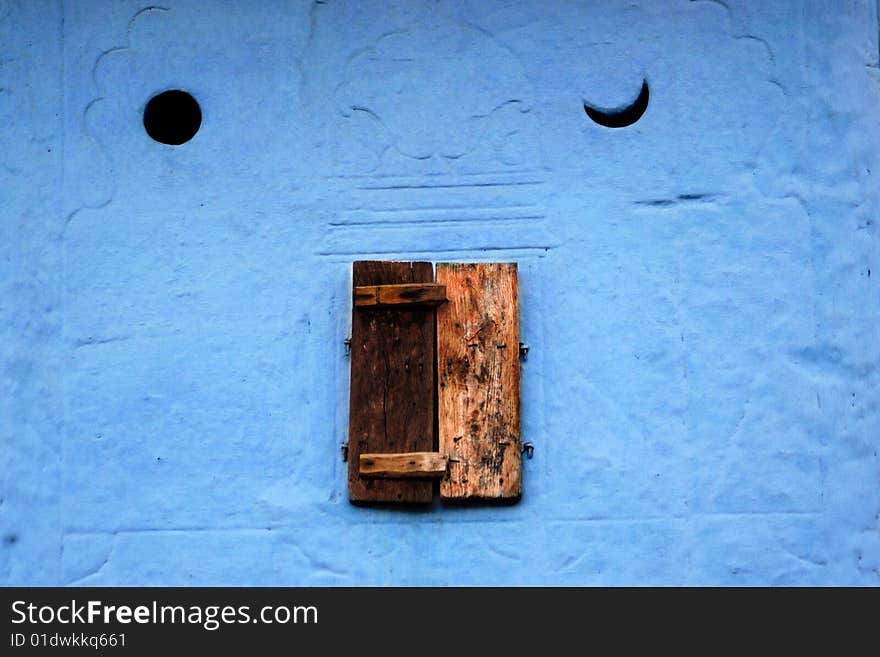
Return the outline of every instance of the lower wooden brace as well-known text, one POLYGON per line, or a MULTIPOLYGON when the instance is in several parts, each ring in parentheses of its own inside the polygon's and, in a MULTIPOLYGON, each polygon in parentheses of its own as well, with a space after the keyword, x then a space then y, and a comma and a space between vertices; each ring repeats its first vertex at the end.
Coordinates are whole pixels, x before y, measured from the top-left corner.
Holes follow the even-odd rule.
POLYGON ((446 475, 448 463, 448 457, 437 452, 410 452, 408 453, 382 454, 361 454, 359 464, 360 476, 371 478, 406 479, 422 479, 439 478, 446 475))

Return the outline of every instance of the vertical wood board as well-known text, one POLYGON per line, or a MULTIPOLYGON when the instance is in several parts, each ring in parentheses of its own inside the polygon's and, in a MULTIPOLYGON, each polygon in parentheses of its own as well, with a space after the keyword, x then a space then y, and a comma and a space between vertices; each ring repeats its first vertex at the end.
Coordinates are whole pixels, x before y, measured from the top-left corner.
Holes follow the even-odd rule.
POLYGON ((516 499, 521 496, 520 387, 517 267, 515 263, 484 263, 478 264, 442 263, 437 265, 437 282, 446 286, 448 302, 437 309, 438 432, 440 452, 449 458, 448 474, 441 482, 441 496, 445 499, 481 498, 486 499, 516 499))
MULTIPOLYGON (((352 502, 381 502, 424 503, 432 501, 432 482, 426 480, 370 479, 359 476, 360 453, 428 452, 434 450, 435 384, 435 308, 398 308, 363 310, 353 306, 352 315, 349 429, 349 495, 352 502)), ((358 261, 353 264, 353 287, 433 282, 433 268, 430 262, 388 262, 358 261)))

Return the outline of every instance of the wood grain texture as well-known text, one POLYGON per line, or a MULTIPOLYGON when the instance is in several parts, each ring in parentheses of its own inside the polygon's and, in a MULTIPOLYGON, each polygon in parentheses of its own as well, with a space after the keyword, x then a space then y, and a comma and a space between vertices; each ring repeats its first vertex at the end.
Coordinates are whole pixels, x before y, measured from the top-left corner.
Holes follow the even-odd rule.
MULTIPOLYGON (((383 309, 366 312, 353 308, 352 315, 349 432, 349 497, 352 502, 381 502, 426 503, 432 500, 432 481, 413 480, 367 479, 359 476, 360 453, 377 453, 425 452, 434 450, 435 382, 435 308, 383 309)), ((433 268, 430 262, 386 262, 361 261, 353 263, 353 287, 433 282, 433 268)))
POLYGON ((390 307, 400 307, 437 306, 446 302, 446 291, 444 286, 432 283, 428 284, 408 284, 373 286, 359 286, 354 288, 353 295, 353 301, 355 306, 365 309, 372 309, 390 307))
POLYGON ((437 310, 438 414, 439 450, 450 458, 448 474, 441 482, 441 496, 445 499, 481 498, 486 499, 517 499, 521 496, 520 387, 517 267, 515 263, 453 264, 442 263, 437 266, 437 282, 446 285, 448 302, 437 310))
POLYGON ((440 478, 446 474, 448 460, 446 456, 437 452, 413 452, 409 453, 387 454, 360 454, 360 477, 374 477, 398 479, 405 478, 440 478))

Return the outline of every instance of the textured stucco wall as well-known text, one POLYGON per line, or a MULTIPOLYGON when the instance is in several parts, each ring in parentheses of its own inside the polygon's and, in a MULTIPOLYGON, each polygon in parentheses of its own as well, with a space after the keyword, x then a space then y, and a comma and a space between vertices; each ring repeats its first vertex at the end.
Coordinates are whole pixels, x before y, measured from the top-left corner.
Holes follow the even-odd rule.
POLYGON ((11 584, 880 584, 880 267, 878 231, 880 156, 880 50, 876 1, 601 2, 183 2, 0 0, 0 582, 11 584), (516 506, 409 511, 350 507, 338 447, 346 436, 350 261, 413 257, 437 260, 516 260, 521 268, 522 335, 532 348, 523 370, 524 439, 536 445, 535 459, 524 461, 525 498, 516 506), (205 118, 196 139, 176 149, 150 141, 140 124, 143 105, 154 92, 171 87, 191 90, 205 118), (651 106, 637 125, 614 131, 588 121, 582 102, 611 107, 632 99, 645 76, 651 85, 651 106))

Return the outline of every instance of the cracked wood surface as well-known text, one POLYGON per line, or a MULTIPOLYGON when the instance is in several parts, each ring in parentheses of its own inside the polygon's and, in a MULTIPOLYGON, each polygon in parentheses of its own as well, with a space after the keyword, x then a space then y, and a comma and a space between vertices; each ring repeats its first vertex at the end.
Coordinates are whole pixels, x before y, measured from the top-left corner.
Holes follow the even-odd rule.
POLYGON ((448 474, 441 482, 441 496, 445 499, 475 498, 494 499, 518 499, 521 495, 518 294, 516 263, 486 263, 478 264, 442 263, 437 265, 437 282, 446 285, 448 303, 437 309, 438 423, 440 452, 450 457, 448 474))
MULTIPOLYGON (((378 309, 368 312, 352 311, 350 411, 349 416, 349 497, 352 502, 383 502, 426 503, 432 501, 432 481, 364 478, 360 476, 360 454, 369 453, 431 452, 434 447, 434 410, 435 310, 430 308, 378 309)), ((353 287, 401 284, 433 283, 433 268, 430 262, 394 262, 358 261, 353 264, 353 287)))

